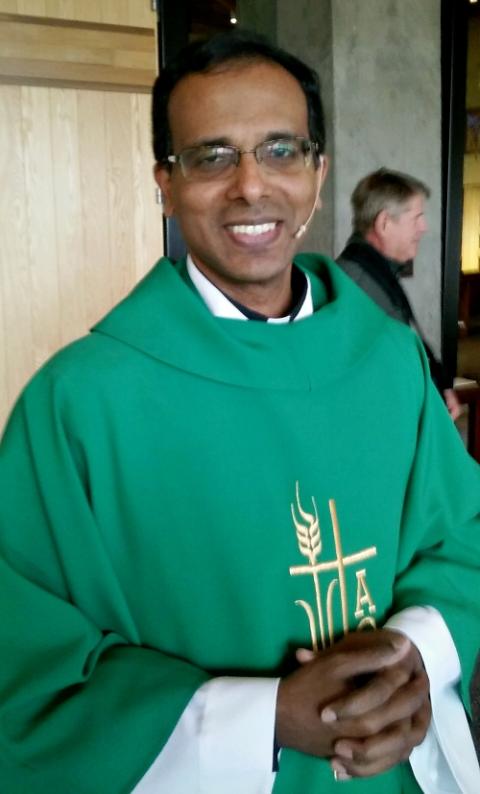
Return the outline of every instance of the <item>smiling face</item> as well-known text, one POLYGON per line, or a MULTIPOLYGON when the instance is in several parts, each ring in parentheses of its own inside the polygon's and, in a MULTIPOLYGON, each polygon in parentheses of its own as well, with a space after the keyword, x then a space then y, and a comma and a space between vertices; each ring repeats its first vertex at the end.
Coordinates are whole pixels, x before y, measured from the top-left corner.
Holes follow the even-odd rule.
MULTIPOLYGON (((253 154, 241 155, 239 166, 225 176, 205 181, 186 180, 178 164, 174 164, 170 170, 159 164, 156 169, 156 179, 163 193, 165 214, 177 216, 189 252, 198 268, 217 286, 232 297, 248 306, 273 316, 289 309, 291 261, 300 242, 293 236, 310 215, 326 171, 322 167, 316 170, 312 161, 297 174, 271 173, 258 164, 253 154)), ((299 83, 285 70, 275 63, 258 61, 253 63, 232 63, 212 72, 191 74, 179 81, 172 93, 169 104, 169 121, 174 153, 205 143, 230 144, 248 152, 264 141, 278 137, 309 136, 306 98, 299 83)))
POLYGON ((384 248, 383 253, 388 257, 402 263, 415 258, 420 241, 427 230, 427 225, 425 217, 425 199, 423 195, 415 195, 403 205, 402 209, 398 215, 390 215, 386 212, 384 231, 384 248))

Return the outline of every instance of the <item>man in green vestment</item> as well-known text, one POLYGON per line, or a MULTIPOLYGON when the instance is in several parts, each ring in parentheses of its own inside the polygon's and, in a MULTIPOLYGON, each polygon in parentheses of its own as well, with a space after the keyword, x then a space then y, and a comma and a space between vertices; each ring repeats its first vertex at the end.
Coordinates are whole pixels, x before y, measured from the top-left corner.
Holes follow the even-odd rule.
POLYGON ((2 606, 0 685, 0 776, 5 794, 49 794, 54 790, 84 794, 196 794, 329 794, 343 785, 357 792, 475 792, 480 778, 465 716, 469 680, 478 644, 479 608, 471 595, 478 591, 479 469, 468 456, 431 382, 422 346, 411 330, 385 316, 327 257, 295 254, 316 208, 327 170, 323 114, 316 75, 297 58, 241 32, 192 45, 158 78, 153 95, 155 177, 163 193, 165 214, 177 216, 189 251, 185 261, 161 260, 144 281, 86 337, 57 354, 32 380, 16 405, 4 437, 0 460, 0 594, 2 606))

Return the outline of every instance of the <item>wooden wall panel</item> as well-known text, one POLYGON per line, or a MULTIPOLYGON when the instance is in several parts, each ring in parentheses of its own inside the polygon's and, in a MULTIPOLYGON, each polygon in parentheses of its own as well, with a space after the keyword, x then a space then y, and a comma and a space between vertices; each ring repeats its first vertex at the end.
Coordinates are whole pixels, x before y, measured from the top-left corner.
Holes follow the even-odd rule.
POLYGON ((136 284, 163 252, 162 214, 155 200, 150 137, 150 86, 156 71, 154 34, 156 19, 149 0, 0 0, 1 25, 0 60, 11 59, 0 91, 0 226, 0 431, 21 388, 36 369, 62 345, 82 335, 136 284), (61 52, 52 68, 60 73, 61 85, 57 87, 55 74, 41 84, 35 83, 40 50, 45 44, 61 52), (86 71, 95 64, 104 70, 103 91, 91 84, 84 90, 85 81, 68 85, 65 80, 76 61, 86 71), (148 69, 150 76, 141 86, 129 91, 125 73, 148 69), (22 44, 24 60, 33 64, 30 78, 19 69, 22 44), (104 62, 98 55, 106 47, 104 62), (21 28, 19 42, 13 39, 21 28))
POLYGON ((63 19, 130 26, 142 27, 153 29, 156 21, 155 14, 152 10, 150 0, 0 0, 0 13, 17 13, 23 15, 39 16, 63 19))
POLYGON ((23 15, 46 16, 46 0, 17 0, 17 12, 23 15))
POLYGON ((111 263, 109 249, 110 227, 115 221, 110 217, 107 178, 107 154, 105 132, 105 96, 104 92, 86 91, 78 91, 78 100, 79 155, 81 166, 81 223, 83 231, 83 268, 87 313, 87 326, 89 327, 114 303, 113 294, 113 283, 116 276, 111 263))
POLYGON ((62 21, 55 19, 0 14, 0 81, 41 85, 100 87, 104 89, 143 91, 149 93, 156 73, 156 49, 154 32, 143 28, 121 27, 62 21))
POLYGON ((113 93, 105 96, 106 147, 109 213, 110 219, 115 219, 115 223, 110 225, 110 260, 115 270, 115 277, 113 283, 113 299, 115 303, 128 289, 130 274, 130 268, 134 259, 134 213, 132 151, 131 116, 130 95, 113 93))
POLYGON ((129 13, 128 0, 103 0, 103 12, 107 18, 108 17, 112 24, 131 24, 129 21, 129 13))
POLYGON ((24 150, 22 138, 23 129, 21 87, 3 87, 0 93, 0 173, 2 188, 0 192, 0 213, 1 223, 0 246, 0 298, 4 332, 0 339, 0 366, 5 367, 0 374, 0 423, 13 396, 17 393, 32 371, 32 351, 33 341, 29 306, 31 290, 26 230, 27 226, 25 173, 24 168, 24 150))
MULTIPOLYGON (((105 13, 104 4, 99 0, 84 0, 81 2, 74 2, 74 10, 72 16, 68 17, 77 21, 87 21, 99 23, 111 23, 111 21, 105 13)), ((65 18, 62 13, 51 13, 50 15, 65 18)), ((49 0, 47 1, 53 3, 55 0, 49 0)))
POLYGON ((156 13, 152 9, 151 0, 128 0, 128 16, 130 25, 152 28, 156 27, 156 13))
POLYGON ((52 349, 58 347, 61 343, 59 319, 60 314, 58 273, 57 227, 52 159, 52 136, 49 97, 49 89, 22 87, 22 101, 23 133, 27 219, 26 228, 30 281, 29 308, 33 342, 32 349, 32 363, 35 370, 46 358, 52 349))
POLYGON ((0 86, 0 159, 2 186, 0 205, 2 224, 0 243, 0 429, 21 387, 34 371, 63 344, 82 335, 132 288, 162 254, 162 231, 161 212, 155 201, 150 142, 149 99, 147 95, 33 87, 0 86))
MULTIPOLYGON (((3 344, 0 344, 0 406, 7 406, 9 402, 7 374, 7 349, 5 341, 3 344)), ((7 329, 7 319, 5 314, 3 301, 0 298, 0 338, 7 341, 12 333, 13 336, 13 329, 7 329)), ((0 291, 3 291, 3 283, 2 274, 0 271, 0 291)), ((0 423, 0 434, 1 432, 1 421, 0 423)))
POLYGON ((463 181, 464 187, 469 186, 473 186, 480 187, 480 156, 475 154, 465 154, 464 159, 463 181))
POLYGON ((155 184, 153 178, 153 161, 151 151, 151 108, 150 98, 142 94, 131 95, 132 111, 132 119, 133 185, 135 237, 135 248, 136 276, 139 280, 149 270, 148 257, 151 252, 158 251, 158 257, 163 250, 163 219, 161 207, 155 202, 155 184), (145 185, 150 185, 149 191, 145 191, 145 185))
MULTIPOLYGON (((73 0, 44 0, 45 4, 45 15, 52 18, 71 19, 76 19, 76 7, 78 4, 73 0)), ((101 5, 101 1, 97 5, 101 5)))
POLYGON ((469 186, 464 188, 463 211, 462 253, 462 271, 466 273, 479 272, 480 268, 480 186, 469 186))
POLYGON ((64 344, 79 335, 87 326, 83 270, 84 261, 82 228, 79 222, 81 215, 81 191, 77 111, 77 94, 73 90, 59 90, 49 92, 52 147, 53 156, 51 162, 54 184, 55 215, 57 227, 58 286, 60 330, 60 344, 64 344))

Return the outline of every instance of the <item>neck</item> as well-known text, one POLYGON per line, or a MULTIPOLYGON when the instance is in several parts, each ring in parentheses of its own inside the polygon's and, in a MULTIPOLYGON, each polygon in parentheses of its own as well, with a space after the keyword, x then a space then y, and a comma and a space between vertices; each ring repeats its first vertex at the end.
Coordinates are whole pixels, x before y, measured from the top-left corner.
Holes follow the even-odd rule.
POLYGON ((290 313, 293 301, 292 288, 292 266, 274 277, 261 281, 246 281, 227 279, 217 272, 212 272, 201 263, 197 262, 191 257, 198 270, 219 290, 229 299, 255 313, 263 315, 268 318, 277 318, 284 317, 290 313))
POLYGON ((364 239, 384 257, 399 266, 407 264, 413 260, 398 259, 391 250, 389 246, 385 242, 374 230, 369 230, 363 237, 364 239))
POLYGON ((374 229, 369 229, 363 236, 364 239, 381 254, 386 257, 388 257, 388 254, 385 248, 381 239, 374 229))
POLYGON ((292 306, 292 291, 290 286, 286 294, 272 294, 272 289, 267 289, 264 295, 261 290, 255 289, 253 290, 248 288, 244 290, 240 289, 234 291, 233 289, 222 290, 228 299, 229 299, 240 307, 244 307, 250 311, 268 318, 277 318, 284 317, 290 313, 292 306))

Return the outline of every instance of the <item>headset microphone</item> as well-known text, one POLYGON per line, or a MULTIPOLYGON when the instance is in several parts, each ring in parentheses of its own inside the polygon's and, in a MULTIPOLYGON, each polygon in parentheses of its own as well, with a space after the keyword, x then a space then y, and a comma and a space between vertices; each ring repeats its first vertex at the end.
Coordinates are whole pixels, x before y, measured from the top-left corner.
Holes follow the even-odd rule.
POLYGON ((292 235, 294 239, 299 239, 304 235, 308 228, 315 212, 318 200, 318 196, 319 190, 316 197, 311 211, 307 219, 304 223, 300 225, 296 232, 292 235))
POLYGON ((322 180, 321 176, 323 171, 323 158, 324 157, 320 156, 320 164, 319 168, 320 172, 320 177, 318 180, 318 184, 316 192, 315 200, 312 207, 311 211, 309 215, 304 223, 300 225, 296 232, 292 235, 295 240, 300 239, 306 232, 311 222, 315 212, 319 198, 320 191, 322 184, 322 180))

